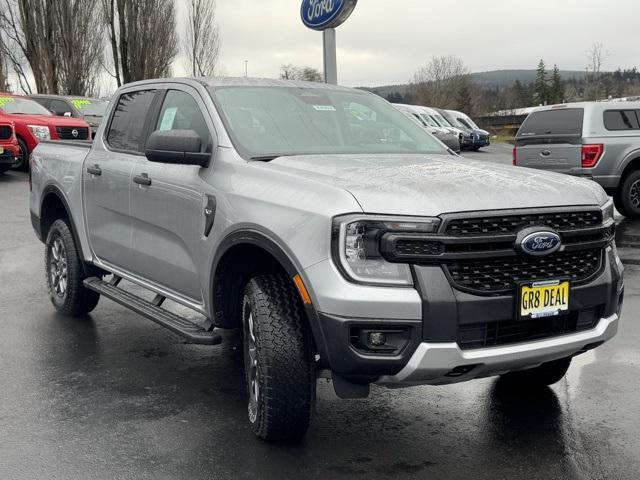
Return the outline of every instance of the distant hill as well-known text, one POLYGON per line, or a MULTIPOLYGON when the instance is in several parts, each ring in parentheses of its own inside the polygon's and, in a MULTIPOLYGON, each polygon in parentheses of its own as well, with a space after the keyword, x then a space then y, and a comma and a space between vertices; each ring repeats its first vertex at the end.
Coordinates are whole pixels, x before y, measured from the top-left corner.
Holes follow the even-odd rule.
MULTIPOLYGON (((486 88, 493 88, 511 85, 517 80, 525 84, 533 82, 536 76, 536 70, 497 70, 492 71, 472 73, 471 76, 474 82, 486 88)), ((391 85, 375 87, 362 87, 363 90, 367 90, 379 94, 377 95, 385 96, 391 93, 397 92, 403 95, 407 93, 409 86, 408 84, 399 84, 397 85, 391 85)), ((559 70, 563 79, 575 78, 579 80, 585 77, 585 71, 559 70)))
MULTIPOLYGON (((496 70, 494 71, 480 72, 471 74, 473 81, 483 86, 490 87, 502 87, 512 85, 517 79, 524 84, 534 82, 537 72, 536 70, 496 70)), ((585 71, 560 70, 560 74, 563 79, 575 78, 579 80, 585 77, 585 71)))

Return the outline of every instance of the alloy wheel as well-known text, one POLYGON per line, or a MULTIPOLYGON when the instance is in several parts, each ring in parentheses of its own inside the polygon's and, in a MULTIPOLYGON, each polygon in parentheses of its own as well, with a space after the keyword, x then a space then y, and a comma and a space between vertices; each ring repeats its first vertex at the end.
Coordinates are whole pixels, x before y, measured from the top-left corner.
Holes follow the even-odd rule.
POLYGON ((68 272, 67 253, 61 237, 56 237, 50 248, 50 255, 49 266, 51 289, 59 298, 63 298, 66 294, 68 281, 68 272))

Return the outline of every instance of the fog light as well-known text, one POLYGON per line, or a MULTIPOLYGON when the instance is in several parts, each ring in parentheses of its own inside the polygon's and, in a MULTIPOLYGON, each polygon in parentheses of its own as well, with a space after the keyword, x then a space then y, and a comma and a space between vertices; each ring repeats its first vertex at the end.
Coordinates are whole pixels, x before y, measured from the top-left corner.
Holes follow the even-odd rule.
POLYGON ((374 347, 378 347, 383 346, 386 344, 387 340, 386 334, 382 332, 370 332, 368 338, 368 344, 374 347))

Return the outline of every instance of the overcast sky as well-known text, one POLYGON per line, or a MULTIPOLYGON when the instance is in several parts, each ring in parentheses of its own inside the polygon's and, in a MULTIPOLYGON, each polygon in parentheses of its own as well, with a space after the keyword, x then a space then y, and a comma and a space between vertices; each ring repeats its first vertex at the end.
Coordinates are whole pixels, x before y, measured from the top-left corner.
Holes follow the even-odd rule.
MULTIPOLYGON (((561 69, 582 70, 586 64, 585 52, 595 40, 602 42, 610 53, 605 69, 640 65, 638 20, 640 16, 640 1, 636 0, 455 0, 360 0, 351 18, 338 29, 338 70, 340 83, 349 86, 372 86, 407 82, 419 66, 423 64, 433 55, 455 55, 461 57, 472 72, 513 68, 533 69, 541 57, 551 66, 556 62, 561 69)), ((248 60, 250 76, 277 77, 280 64, 292 63, 322 68, 322 34, 305 28, 299 17, 300 0, 218 0, 218 19, 222 35, 222 63, 226 74, 244 76, 244 60, 248 60)), ((176 0, 180 5, 180 23, 185 21, 183 0, 176 0)), ((179 65, 176 74, 184 73, 179 65)))

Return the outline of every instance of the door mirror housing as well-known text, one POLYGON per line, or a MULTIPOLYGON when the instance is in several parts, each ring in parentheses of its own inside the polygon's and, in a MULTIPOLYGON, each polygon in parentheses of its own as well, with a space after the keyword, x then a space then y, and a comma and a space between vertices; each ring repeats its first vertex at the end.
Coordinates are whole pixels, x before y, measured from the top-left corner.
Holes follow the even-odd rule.
POLYGON ((195 165, 202 167, 208 166, 212 153, 202 153, 202 138, 193 130, 170 130, 162 131, 158 130, 153 132, 150 136, 146 144, 145 155, 149 161, 160 163, 174 164, 195 165))

